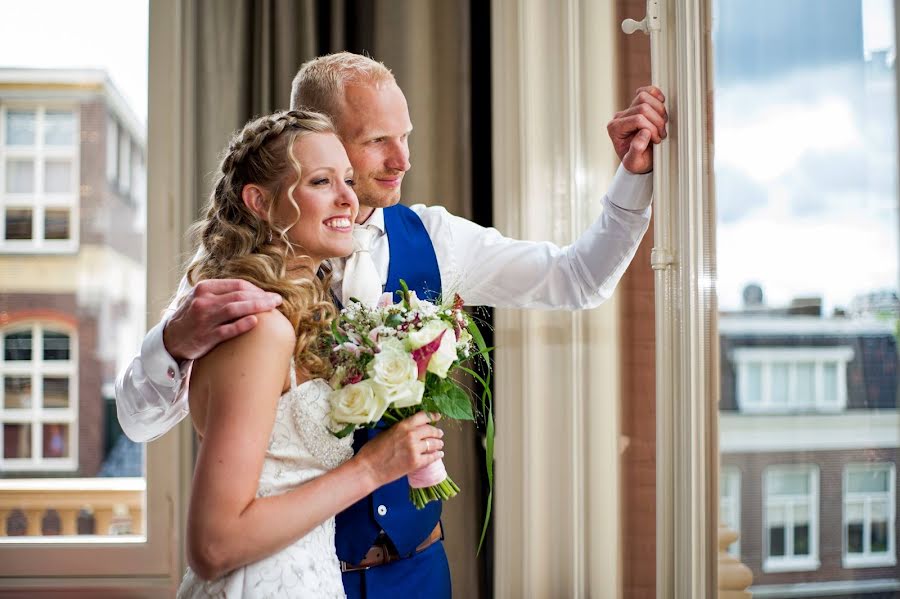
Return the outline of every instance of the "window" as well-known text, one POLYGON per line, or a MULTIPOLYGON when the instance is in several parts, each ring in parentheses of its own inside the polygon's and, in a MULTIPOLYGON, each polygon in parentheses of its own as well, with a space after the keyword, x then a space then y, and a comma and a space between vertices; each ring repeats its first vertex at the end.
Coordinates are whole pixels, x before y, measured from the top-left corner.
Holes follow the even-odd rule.
POLYGON ((73 470, 77 467, 78 402, 77 397, 77 360, 75 354, 74 335, 51 324, 37 323, 24 326, 13 326, 0 332, 0 341, 3 349, 0 364, 0 421, 3 452, 0 456, 0 472, 73 470))
POLYGON ((849 347, 798 347, 786 348, 755 347, 735 349, 731 355, 735 365, 738 406, 742 412, 838 411, 846 409, 847 397, 846 366, 853 357, 853 349, 849 347))
POLYGON ((784 571, 814 570, 818 568, 818 469, 814 466, 798 466, 772 466, 765 471, 764 491, 764 535, 765 559, 762 567, 765 572, 784 571))
MULTIPOLYGON (((740 534, 741 520, 740 516, 741 512, 740 490, 741 472, 735 467, 722 467, 720 479, 720 493, 719 516, 723 525, 740 534)), ((728 553, 736 557, 740 556, 740 537, 728 547, 728 553)))
POLYGON ((79 186, 79 125, 75 109, 33 105, 11 105, 0 105, 1 126, 0 131, 0 176, 4 181, 0 198, 0 251, 38 252, 43 251, 71 251, 76 249, 77 228, 73 224, 78 204, 79 186))
POLYGON ((872 463, 870 464, 852 464, 847 466, 844 472, 844 507, 843 511, 844 529, 844 549, 843 558, 845 567, 888 566, 896 564, 895 547, 895 469, 893 464, 872 463))

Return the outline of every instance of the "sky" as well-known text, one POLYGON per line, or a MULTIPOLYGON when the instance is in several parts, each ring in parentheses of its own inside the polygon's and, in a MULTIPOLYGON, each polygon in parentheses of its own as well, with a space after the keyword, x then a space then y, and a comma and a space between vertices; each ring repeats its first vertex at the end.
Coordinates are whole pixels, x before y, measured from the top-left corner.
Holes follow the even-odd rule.
POLYGON ((134 111, 140 121, 146 124, 147 106, 148 19, 148 0, 0 0, 0 67, 102 68, 106 70, 114 84, 134 111))
MULTIPOLYGON (((796 296, 822 296, 825 315, 840 307, 848 307, 855 295, 883 289, 897 289, 900 272, 900 225, 898 221, 896 95, 894 74, 891 70, 872 71, 855 64, 789 70, 766 79, 738 82, 715 89, 715 172, 717 196, 717 287, 721 309, 740 309, 742 289, 749 283, 761 284, 768 306, 785 306, 796 296)), ((864 53, 895 48, 891 0, 863 0, 864 53)))

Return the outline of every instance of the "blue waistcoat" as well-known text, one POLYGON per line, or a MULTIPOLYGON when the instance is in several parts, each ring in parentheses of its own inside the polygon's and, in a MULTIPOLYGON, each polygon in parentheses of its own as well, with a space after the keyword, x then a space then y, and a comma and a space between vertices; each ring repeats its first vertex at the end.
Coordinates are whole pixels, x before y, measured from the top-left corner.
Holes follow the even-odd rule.
MULTIPOLYGON (((423 510, 417 510, 409 500, 408 478, 404 477, 378 489, 336 516, 336 546, 339 559, 349 563, 360 563, 382 529, 387 534, 400 555, 412 555, 416 547, 427 538, 438 522, 441 514, 441 502, 431 502, 423 510)), ((385 291, 399 291, 401 278, 422 299, 436 299, 441 292, 441 280, 437 260, 431 240, 420 218, 410 209, 401 204, 383 210, 385 226, 389 244, 390 260, 385 291)), ((426 554, 434 554, 438 564, 415 566, 421 576, 423 568, 440 571, 440 580, 446 579, 446 589, 431 588, 431 596, 449 596, 449 575, 442 546, 439 551, 424 551, 417 560, 404 560, 363 572, 349 573, 344 575, 345 587, 350 597, 358 595, 349 586, 365 585, 367 598, 386 596, 409 596, 396 587, 397 580, 391 583, 391 588, 377 589, 366 583, 366 574, 376 574, 376 570, 398 571, 414 566, 410 562, 432 561, 426 554)), ((380 432, 376 429, 359 429, 354 436, 354 450, 358 451, 363 444, 380 432)), ((390 573, 378 572, 375 579, 390 573)), ((410 583, 417 577, 409 576, 410 583)), ((442 586, 440 581, 432 583, 442 586)))

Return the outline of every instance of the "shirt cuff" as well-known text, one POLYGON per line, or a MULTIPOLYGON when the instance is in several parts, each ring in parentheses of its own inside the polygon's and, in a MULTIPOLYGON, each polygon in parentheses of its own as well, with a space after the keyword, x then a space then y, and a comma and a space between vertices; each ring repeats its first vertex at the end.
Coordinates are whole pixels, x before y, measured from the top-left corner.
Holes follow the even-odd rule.
POLYGON ((653 173, 641 174, 632 174, 620 164, 607 194, 609 201, 619 207, 628 210, 641 212, 651 205, 653 185, 653 173))
POLYGON ((182 374, 178 364, 166 351, 163 340, 163 332, 167 320, 163 320, 148 332, 141 346, 141 361, 146 375, 154 384, 164 387, 176 387, 182 379, 182 374))

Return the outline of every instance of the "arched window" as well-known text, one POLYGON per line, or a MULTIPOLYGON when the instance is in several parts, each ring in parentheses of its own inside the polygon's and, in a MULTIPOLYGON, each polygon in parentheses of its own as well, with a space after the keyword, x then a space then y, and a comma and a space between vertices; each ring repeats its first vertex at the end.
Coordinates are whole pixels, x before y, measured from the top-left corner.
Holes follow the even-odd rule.
POLYGON ((45 470, 70 470, 76 468, 78 403, 77 398, 77 367, 75 334, 54 323, 33 322, 26 324, 14 324, 0 331, 0 394, 0 421, 3 452, 0 456, 0 471, 45 470))

